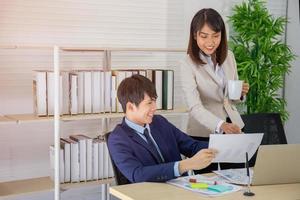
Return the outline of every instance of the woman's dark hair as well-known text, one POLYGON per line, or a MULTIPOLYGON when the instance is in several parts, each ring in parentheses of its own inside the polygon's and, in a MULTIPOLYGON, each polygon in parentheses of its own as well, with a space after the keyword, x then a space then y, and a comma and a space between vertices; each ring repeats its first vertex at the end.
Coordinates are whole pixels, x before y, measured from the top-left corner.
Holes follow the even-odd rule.
POLYGON ((122 81, 119 86, 117 92, 117 96, 120 103, 122 107, 124 113, 126 113, 126 104, 129 102, 134 103, 137 107, 140 103, 140 102, 144 100, 144 95, 146 94, 152 99, 156 99, 157 95, 155 87, 153 83, 147 78, 141 75, 134 75, 132 76, 127 78, 122 81))
POLYGON ((219 65, 223 64, 223 63, 227 56, 227 49, 228 51, 225 25, 223 20, 219 13, 215 10, 210 8, 206 9, 202 9, 196 13, 192 20, 190 28, 190 34, 188 47, 187 52, 194 63, 199 64, 201 65, 206 64, 199 56, 200 48, 198 47, 196 39, 198 31, 200 31, 206 23, 213 31, 217 32, 221 32, 221 41, 219 46, 216 50, 216 60, 219 65))

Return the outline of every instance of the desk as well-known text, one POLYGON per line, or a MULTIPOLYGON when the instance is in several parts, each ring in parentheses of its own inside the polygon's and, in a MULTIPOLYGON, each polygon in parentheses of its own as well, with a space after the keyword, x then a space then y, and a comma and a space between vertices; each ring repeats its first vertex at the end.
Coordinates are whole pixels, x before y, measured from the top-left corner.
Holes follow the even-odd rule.
POLYGON ((207 199, 214 200, 233 200, 237 199, 240 200, 244 199, 251 200, 281 200, 285 199, 290 200, 300 200, 300 183, 294 184, 269 185, 259 186, 251 186, 251 191, 255 193, 255 197, 247 197, 243 196, 243 190, 233 193, 218 197, 204 197, 197 193, 180 188, 169 184, 163 183, 152 183, 146 182, 144 183, 140 183, 110 187, 110 194, 114 195, 114 196, 123 200, 187 200, 191 199, 196 200, 203 200, 207 199))

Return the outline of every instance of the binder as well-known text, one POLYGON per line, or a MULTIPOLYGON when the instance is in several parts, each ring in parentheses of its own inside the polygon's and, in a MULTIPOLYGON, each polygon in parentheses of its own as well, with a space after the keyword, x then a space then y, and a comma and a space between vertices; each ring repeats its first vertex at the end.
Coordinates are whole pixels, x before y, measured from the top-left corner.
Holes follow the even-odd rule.
POLYGON ((104 74, 105 83, 103 84, 105 84, 104 89, 104 112, 111 112, 111 81, 112 75, 111 71, 105 71, 104 74))
MULTIPOLYGON (((53 181, 54 179, 54 173, 55 169, 54 165, 55 165, 54 161, 55 155, 55 150, 54 145, 51 145, 49 148, 50 167, 50 177, 53 181)), ((60 163, 59 167, 60 179, 60 183, 64 183, 64 150, 62 149, 60 149, 60 163)))
POLYGON ((97 140, 99 145, 99 151, 98 155, 99 157, 99 166, 98 171, 99 179, 103 179, 105 178, 104 175, 104 167, 105 163, 104 158, 104 144, 103 140, 97 140))
POLYGON ((78 82, 77 86, 78 90, 77 89, 78 95, 78 113, 80 114, 84 113, 84 72, 82 71, 78 71, 77 73, 78 77, 77 84, 78 82))
POLYGON ((163 70, 163 87, 162 104, 162 108, 165 110, 170 110, 174 108, 174 71, 172 70, 163 70))
POLYGON ((70 91, 70 113, 73 114, 78 114, 78 75, 73 73, 71 73, 70 75, 69 73, 70 91))
POLYGON ((78 142, 79 152, 79 180, 82 181, 86 181, 87 179, 87 151, 86 138, 81 135, 71 135, 70 138, 71 139, 77 142, 78 142))
POLYGON ((91 113, 92 113, 92 72, 90 71, 86 71, 82 72, 84 73, 84 113, 88 114, 91 113))
POLYGON ((93 148, 92 152, 93 150, 92 161, 92 180, 98 180, 99 176, 99 140, 97 139, 93 139, 93 148))
POLYGON ((161 70, 154 70, 152 74, 153 75, 152 79, 156 89, 157 95, 156 103, 158 111, 160 109, 162 109, 162 104, 163 88, 163 71, 161 70))
POLYGON ((71 145, 69 141, 65 139, 61 138, 60 141, 60 146, 62 150, 63 148, 64 154, 64 182, 70 182, 71 180, 71 145))
POLYGON ((72 183, 81 181, 80 180, 80 172, 79 155, 79 146, 78 142, 75 141, 71 139, 67 138, 64 140, 66 140, 70 143, 71 147, 71 180, 72 183))
POLYGON ((92 74, 92 113, 100 113, 101 111, 101 88, 100 90, 101 84, 101 72, 99 71, 93 71, 92 74))
POLYGON ((35 71, 34 73, 33 86, 34 104, 34 111, 36 115, 41 116, 46 116, 47 114, 47 89, 46 72, 44 71, 35 71))
POLYGON ((70 108, 69 110, 70 100, 70 85, 69 76, 69 72, 65 71, 63 71, 62 73, 61 71, 61 75, 62 83, 61 90, 60 92, 62 101, 61 108, 62 109, 61 112, 63 114, 70 114, 70 108))

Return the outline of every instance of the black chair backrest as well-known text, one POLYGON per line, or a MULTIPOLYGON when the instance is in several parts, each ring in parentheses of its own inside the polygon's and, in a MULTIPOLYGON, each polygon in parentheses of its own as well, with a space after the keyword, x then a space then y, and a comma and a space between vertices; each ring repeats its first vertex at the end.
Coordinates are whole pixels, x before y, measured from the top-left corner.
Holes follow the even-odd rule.
MULTIPOLYGON (((243 129, 245 133, 264 133, 264 135, 261 143, 262 145, 277 144, 287 144, 287 141, 282 123, 280 116, 278 113, 259 113, 255 114, 251 114, 241 115, 242 118, 245 124, 244 128, 243 129)), ((257 150, 256 152, 252 158, 250 159, 249 164, 252 168, 255 164, 257 154, 257 150)))
MULTIPOLYGON (((115 177, 116 183, 118 185, 123 185, 132 183, 119 171, 119 170, 115 164, 113 160, 113 158, 111 158, 112 165, 115 177)), ((105 134, 105 140, 107 143, 110 133, 110 132, 109 132, 105 134)), ((109 153, 110 155, 109 146, 108 148, 109 153)))
POLYGON ((263 145, 274 144, 287 144, 287 141, 282 123, 280 116, 278 113, 259 113, 257 114, 253 114, 243 115, 241 116, 245 124, 244 131, 246 133, 264 133, 263 139, 261 144, 263 145))

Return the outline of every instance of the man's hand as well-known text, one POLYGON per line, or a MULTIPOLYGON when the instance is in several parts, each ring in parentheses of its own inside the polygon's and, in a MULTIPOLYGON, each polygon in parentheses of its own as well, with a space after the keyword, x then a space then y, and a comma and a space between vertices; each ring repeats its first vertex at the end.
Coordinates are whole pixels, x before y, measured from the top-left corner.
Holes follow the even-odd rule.
POLYGON ((197 170, 202 169, 210 165, 213 159, 214 159, 217 152, 216 150, 212 149, 202 149, 193 156, 194 157, 188 158, 179 162, 179 168, 180 174, 181 174, 189 170, 197 170))

